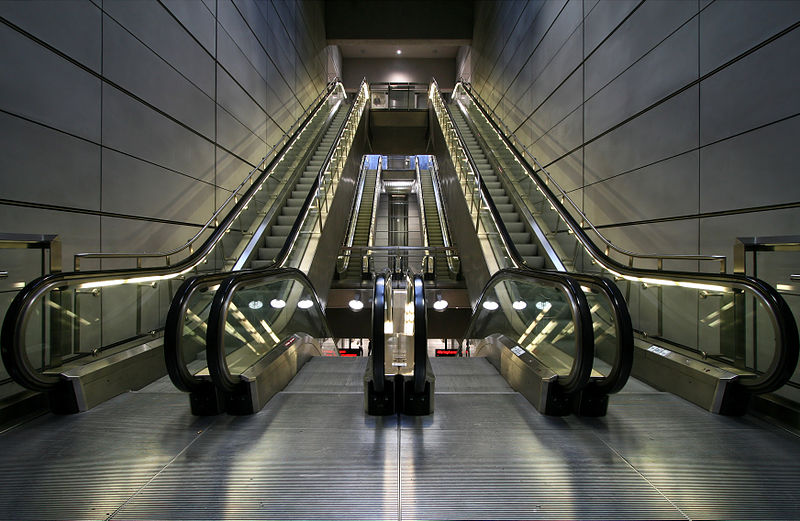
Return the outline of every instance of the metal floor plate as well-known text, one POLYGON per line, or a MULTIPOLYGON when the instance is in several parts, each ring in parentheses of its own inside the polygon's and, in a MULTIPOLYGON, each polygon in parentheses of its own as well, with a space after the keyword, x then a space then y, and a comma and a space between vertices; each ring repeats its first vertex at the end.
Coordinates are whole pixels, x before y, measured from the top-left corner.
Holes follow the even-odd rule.
POLYGON ((541 415, 520 395, 512 391, 485 358, 432 360, 437 379, 436 412, 426 417, 368 417, 363 412, 362 382, 366 359, 315 359, 308 362, 294 380, 256 415, 244 416, 191 417, 187 397, 159 381, 136 393, 124 394, 86 413, 72 416, 44 416, 0 435, 0 519, 140 520, 375 519, 798 519, 800 501, 800 437, 751 417, 732 418, 713 415, 683 400, 633 381, 613 398, 604 418, 548 417, 541 415))

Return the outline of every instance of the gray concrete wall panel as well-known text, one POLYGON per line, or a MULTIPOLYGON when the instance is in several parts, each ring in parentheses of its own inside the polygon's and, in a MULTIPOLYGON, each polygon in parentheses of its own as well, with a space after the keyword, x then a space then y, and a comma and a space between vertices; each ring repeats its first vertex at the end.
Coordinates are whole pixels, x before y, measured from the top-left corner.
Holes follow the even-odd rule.
MULTIPOLYGON (((158 251, 175 247, 187 239, 244 178, 303 110, 318 94, 326 82, 323 4, 296 0, 274 7, 272 3, 247 0, 156 0, 38 1, 0 1, 0 62, 4 71, 0 78, 0 127, 5 137, 0 143, 0 213, 12 232, 59 234, 63 239, 64 266, 71 266, 73 254, 86 251, 158 251)), ((98 261, 85 261, 84 269, 100 267, 98 261)), ((132 266, 121 261, 106 267, 132 266)))
POLYGON ((0 13, 15 25, 94 71, 100 71, 101 53, 100 41, 101 35, 101 10, 94 4, 87 0, 74 0, 68 3, 61 0, 38 0, 34 1, 4 0, 0 3, 0 13))
POLYGON ((106 18, 103 33, 103 73, 107 79, 119 85, 124 85, 128 91, 212 140, 214 136, 214 100, 183 76, 173 67, 149 49, 113 20, 106 18))
POLYGON ((800 2, 781 0, 739 0, 735 1, 715 1, 702 10, 699 17, 700 23, 700 74, 704 75, 758 44, 774 36, 800 19, 800 2))
MULTIPOLYGON (((515 125, 517 138, 536 155, 594 221, 620 246, 641 252, 730 254, 735 236, 796 234, 800 194, 796 189, 792 140, 800 133, 796 89, 800 59, 800 3, 768 0, 715 1, 617 0, 541 3, 530 0, 520 12, 536 12, 532 21, 512 20, 502 2, 476 2, 472 54, 473 86, 506 124, 515 125), (506 42, 518 44, 510 54, 506 42), (521 29, 525 36, 517 43, 521 29)), ((713 272, 717 265, 701 266, 713 272)))
POLYGON ((701 145, 721 139, 763 125, 771 123, 785 116, 800 113, 800 97, 798 93, 800 78, 800 31, 794 31, 761 48, 701 82, 700 114, 701 118, 701 145))
POLYGON ((95 142, 100 142, 100 79, 5 25, 0 25, 0 60, 4 80, 0 82, 0 108, 15 114, 95 142), (55 76, 59 81, 52 81, 55 76))
MULTIPOLYGON (((155 0, 145 0, 133 2, 124 0, 110 0, 103 3, 104 11, 156 53, 178 70, 206 93, 213 97, 214 73, 213 60, 205 49, 155 0)), ((198 5, 195 9, 203 10, 202 6, 198 5)))
MULTIPOLYGON (((4 113, 0 113, 0 132, 3 136, 4 153, 0 155, 0 170, 3 179, 0 197, 21 202, 34 202, 38 204, 100 210, 100 147, 92 143, 4 113)), ((7 232, 11 222, 3 226, 7 232)))

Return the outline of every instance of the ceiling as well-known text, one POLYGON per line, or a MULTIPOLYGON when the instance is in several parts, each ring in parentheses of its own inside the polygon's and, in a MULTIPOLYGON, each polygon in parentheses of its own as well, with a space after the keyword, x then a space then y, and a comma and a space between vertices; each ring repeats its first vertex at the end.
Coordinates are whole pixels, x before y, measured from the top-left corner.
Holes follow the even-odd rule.
POLYGON ((338 45, 344 58, 401 58, 430 59, 443 58, 452 59, 456 57, 459 47, 470 44, 470 39, 329 39, 327 43, 331 45, 338 45), (397 50, 401 50, 402 54, 397 54, 397 50))

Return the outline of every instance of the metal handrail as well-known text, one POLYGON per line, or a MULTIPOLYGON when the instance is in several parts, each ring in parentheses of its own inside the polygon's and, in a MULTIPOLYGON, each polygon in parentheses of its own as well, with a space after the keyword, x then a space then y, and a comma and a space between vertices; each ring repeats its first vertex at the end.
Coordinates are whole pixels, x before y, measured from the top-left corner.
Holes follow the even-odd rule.
POLYGON ((325 333, 325 338, 333 338, 315 289, 305 273, 295 268, 280 268, 267 270, 257 270, 245 272, 236 272, 224 280, 216 292, 210 309, 206 339, 206 349, 209 373, 213 382, 218 389, 225 392, 233 392, 240 381, 232 375, 228 367, 224 344, 228 312, 229 307, 235 293, 244 285, 267 284, 273 281, 290 277, 298 280, 314 297, 313 301, 322 319, 321 325, 325 333))
MULTIPOLYGON (((488 111, 485 107, 485 102, 471 87, 469 83, 461 81, 456 84, 454 92, 461 86, 466 93, 470 95, 480 109, 504 141, 514 141, 522 147, 522 153, 528 156, 535 164, 534 171, 537 167, 546 176, 548 184, 552 183, 558 191, 563 203, 567 200, 580 217, 582 224, 594 231, 606 247, 605 252, 608 256, 610 249, 630 258, 630 264, 632 268, 632 259, 636 258, 657 260, 660 271, 664 260, 716 261, 721 265, 720 272, 725 274, 727 267, 727 257, 723 255, 694 255, 690 254, 684 255, 639 253, 630 251, 615 245, 601 233, 564 189, 559 184, 555 179, 541 164, 519 140, 515 133, 510 132, 508 126, 501 122, 509 134, 503 133, 497 126, 497 118, 494 109, 488 111), (488 117, 490 113, 493 117, 488 117)), ((523 168, 538 186, 540 184, 533 173, 523 163, 523 168)), ((571 223, 565 223, 572 229, 571 223)))
MULTIPOLYGON (((204 241, 203 245, 174 266, 66 272, 56 273, 37 278, 26 285, 15 297, 8 308, 0 334, 0 349, 5 367, 16 381, 28 389, 39 391, 47 391, 54 388, 60 380, 58 375, 38 373, 32 367, 23 344, 26 324, 37 300, 53 288, 66 288, 79 282, 81 288, 96 288, 126 284, 141 284, 177 278, 196 268, 207 256, 258 190, 261 190, 262 183, 256 183, 251 185, 208 239, 204 241)), ((339 84, 327 87, 325 97, 318 101, 289 141, 284 146, 280 153, 272 158, 266 172, 279 162, 305 125, 339 84)))
MULTIPOLYGON (((499 133, 508 148, 526 169, 550 203, 558 212, 594 260, 611 274, 618 278, 645 284, 676 286, 710 292, 727 290, 752 292, 767 309, 776 335, 776 352, 768 369, 762 373, 754 375, 746 375, 738 380, 739 385, 754 393, 764 393, 773 391, 782 386, 792 376, 800 354, 800 340, 794 316, 785 300, 773 287, 757 278, 734 274, 718 273, 697 273, 636 268, 622 264, 604 253, 589 238, 548 187, 535 173, 526 167, 527 163, 524 158, 502 133, 499 133)), ((484 116, 492 123, 494 122, 484 112, 484 116)))
POLYGON ((342 85, 336 77, 328 85, 303 112, 300 116, 278 140, 261 160, 248 174, 219 207, 197 233, 181 246, 162 252, 94 252, 78 253, 74 255, 74 270, 79 272, 81 259, 136 258, 138 268, 142 267, 142 258, 165 258, 166 266, 170 265, 170 257, 187 249, 188 247, 190 255, 194 251, 193 244, 207 229, 217 226, 218 218, 232 200, 238 200, 240 193, 248 183, 252 186, 254 174, 266 172, 262 167, 279 146, 291 139, 295 130, 306 119, 312 108, 316 107, 319 102, 337 87, 342 85))

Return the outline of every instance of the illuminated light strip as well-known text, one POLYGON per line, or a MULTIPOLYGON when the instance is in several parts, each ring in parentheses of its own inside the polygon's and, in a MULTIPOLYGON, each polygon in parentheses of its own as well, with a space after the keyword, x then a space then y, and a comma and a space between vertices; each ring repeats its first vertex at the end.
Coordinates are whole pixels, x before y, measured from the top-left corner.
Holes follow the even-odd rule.
POLYGON ((611 274, 618 278, 634 282, 638 282, 653 285, 672 286, 723 293, 730 292, 730 288, 724 286, 683 281, 675 281, 666 279, 648 278, 642 278, 625 275, 623 275, 613 270, 606 268, 611 274))
POLYGON ((78 286, 81 289, 96 288, 114 286, 126 284, 135 284, 160 281, 172 279, 180 276, 190 271, 202 262, 201 260, 181 272, 156 276, 137 277, 126 279, 117 279, 97 281, 84 283, 78 286))

